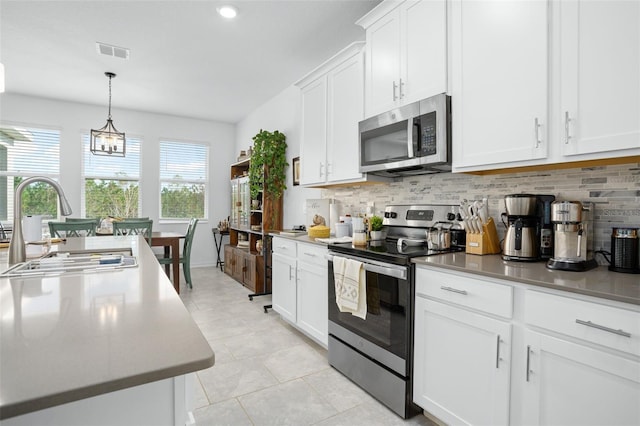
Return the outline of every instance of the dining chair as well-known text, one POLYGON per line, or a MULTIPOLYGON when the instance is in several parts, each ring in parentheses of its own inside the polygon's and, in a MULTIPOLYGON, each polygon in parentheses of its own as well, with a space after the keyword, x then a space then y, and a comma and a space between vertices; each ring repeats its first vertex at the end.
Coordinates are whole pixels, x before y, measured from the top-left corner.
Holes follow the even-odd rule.
MULTIPOLYGON (((192 281, 190 273, 190 255, 193 239, 195 232, 196 227, 199 219, 195 218, 191 218, 186 232, 183 249, 182 255, 180 257, 179 261, 183 266, 183 271, 185 278, 185 280, 189 288, 193 288, 192 285, 192 281)), ((158 256, 158 262, 162 265, 172 264, 172 258, 170 257, 158 256)))
POLYGON ((142 235, 146 238, 149 245, 151 246, 152 240, 152 232, 153 220, 125 220, 121 221, 115 221, 112 223, 113 227, 113 236, 124 235, 142 235))
POLYGON ((71 237, 94 236, 96 235, 96 221, 92 219, 83 220, 83 221, 58 222, 48 221, 49 230, 52 238, 66 238, 71 237))
POLYGON ((95 224, 96 229, 100 228, 101 218, 75 218, 65 217, 65 222, 69 223, 73 223, 82 222, 93 220, 95 224))

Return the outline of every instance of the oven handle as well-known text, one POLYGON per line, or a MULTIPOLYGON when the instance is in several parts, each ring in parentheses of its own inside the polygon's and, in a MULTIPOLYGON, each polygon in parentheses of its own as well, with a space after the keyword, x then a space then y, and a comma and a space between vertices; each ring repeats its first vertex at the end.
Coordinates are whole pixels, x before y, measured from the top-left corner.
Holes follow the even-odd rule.
MULTIPOLYGON (((364 270, 378 274, 384 275, 403 280, 407 280, 407 268, 405 267, 397 266, 381 262, 340 254, 339 256, 363 262, 364 270)), ((335 254, 329 253, 325 255, 327 260, 332 262, 335 254)))

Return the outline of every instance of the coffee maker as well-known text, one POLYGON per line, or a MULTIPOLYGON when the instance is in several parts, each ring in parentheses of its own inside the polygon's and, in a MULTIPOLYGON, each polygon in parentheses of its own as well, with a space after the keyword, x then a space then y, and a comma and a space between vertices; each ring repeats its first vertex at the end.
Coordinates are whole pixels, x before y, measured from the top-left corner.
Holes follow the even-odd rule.
POLYGON ((539 219, 537 212, 538 199, 536 195, 528 194, 511 194, 504 197, 508 224, 504 242, 502 260, 530 261, 535 261, 539 260, 540 252, 540 241, 538 237, 539 219))
POLYGON ((537 213, 539 221, 538 230, 537 234, 540 242, 540 250, 539 254, 541 259, 550 259, 553 255, 553 247, 554 241, 553 228, 553 224, 551 220, 551 203, 556 200, 554 195, 537 195, 537 213))
POLYGON ((551 204, 551 219, 554 226, 554 254, 547 264, 547 268, 556 270, 579 271, 585 271, 596 267, 597 263, 593 257, 593 233, 592 222, 593 204, 589 202, 569 201, 556 201, 551 204))

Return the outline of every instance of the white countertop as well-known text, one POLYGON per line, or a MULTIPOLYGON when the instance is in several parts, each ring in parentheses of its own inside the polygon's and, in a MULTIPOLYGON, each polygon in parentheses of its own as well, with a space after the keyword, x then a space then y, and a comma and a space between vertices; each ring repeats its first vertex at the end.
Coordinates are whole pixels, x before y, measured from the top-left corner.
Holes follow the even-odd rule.
MULTIPOLYGON (((140 237, 101 237, 69 238, 66 243, 52 246, 52 250, 113 249, 131 247, 138 260, 138 266, 110 272, 86 273, 30 278, 0 278, 0 316, 2 320, 0 345, 0 419, 22 414, 65 403, 204 369, 214 365, 214 353, 192 318, 150 249, 140 237)), ((0 252, 0 271, 7 269, 7 251, 0 252)))
POLYGON ((605 265, 585 272, 579 272, 552 270, 546 268, 546 262, 527 262, 505 261, 498 255, 478 255, 462 253, 449 253, 435 256, 423 257, 412 259, 417 266, 426 265, 439 267, 455 271, 471 273, 493 278, 508 280, 596 297, 640 305, 640 274, 628 274, 609 271, 605 265))

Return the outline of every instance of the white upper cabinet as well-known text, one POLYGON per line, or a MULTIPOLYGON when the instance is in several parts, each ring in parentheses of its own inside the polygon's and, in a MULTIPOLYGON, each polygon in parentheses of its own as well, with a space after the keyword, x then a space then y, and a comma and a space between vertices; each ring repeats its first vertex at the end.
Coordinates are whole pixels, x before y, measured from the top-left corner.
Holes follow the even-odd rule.
POLYGON ((601 153, 598 157, 637 155, 640 148, 640 1, 585 0, 579 1, 563 1, 559 3, 560 33, 561 96, 559 113, 562 154, 566 156, 595 153, 601 153))
POLYGON ((623 0, 521 1, 513 2, 452 0, 450 17, 452 70, 453 170, 458 172, 553 164, 627 157, 640 155, 640 18, 640 2, 623 0))
POLYGON ((446 0, 408 0, 403 2, 387 1, 382 3, 356 23, 366 29, 365 113, 367 117, 390 110, 395 107, 447 91, 447 73, 446 0))
POLYGON ((493 165, 485 168, 501 168, 500 164, 525 160, 544 159, 547 155, 549 126, 548 119, 548 4, 544 1, 466 1, 454 0, 451 5, 452 71, 453 170, 467 167, 493 165))
POLYGON ((301 146, 301 184, 308 186, 326 186, 343 183, 357 183, 369 180, 382 180, 359 172, 359 138, 358 123, 363 119, 364 101, 363 87, 364 83, 364 63, 363 52, 364 42, 355 42, 350 45, 295 84, 301 88, 302 121, 301 126, 302 137, 301 146))

